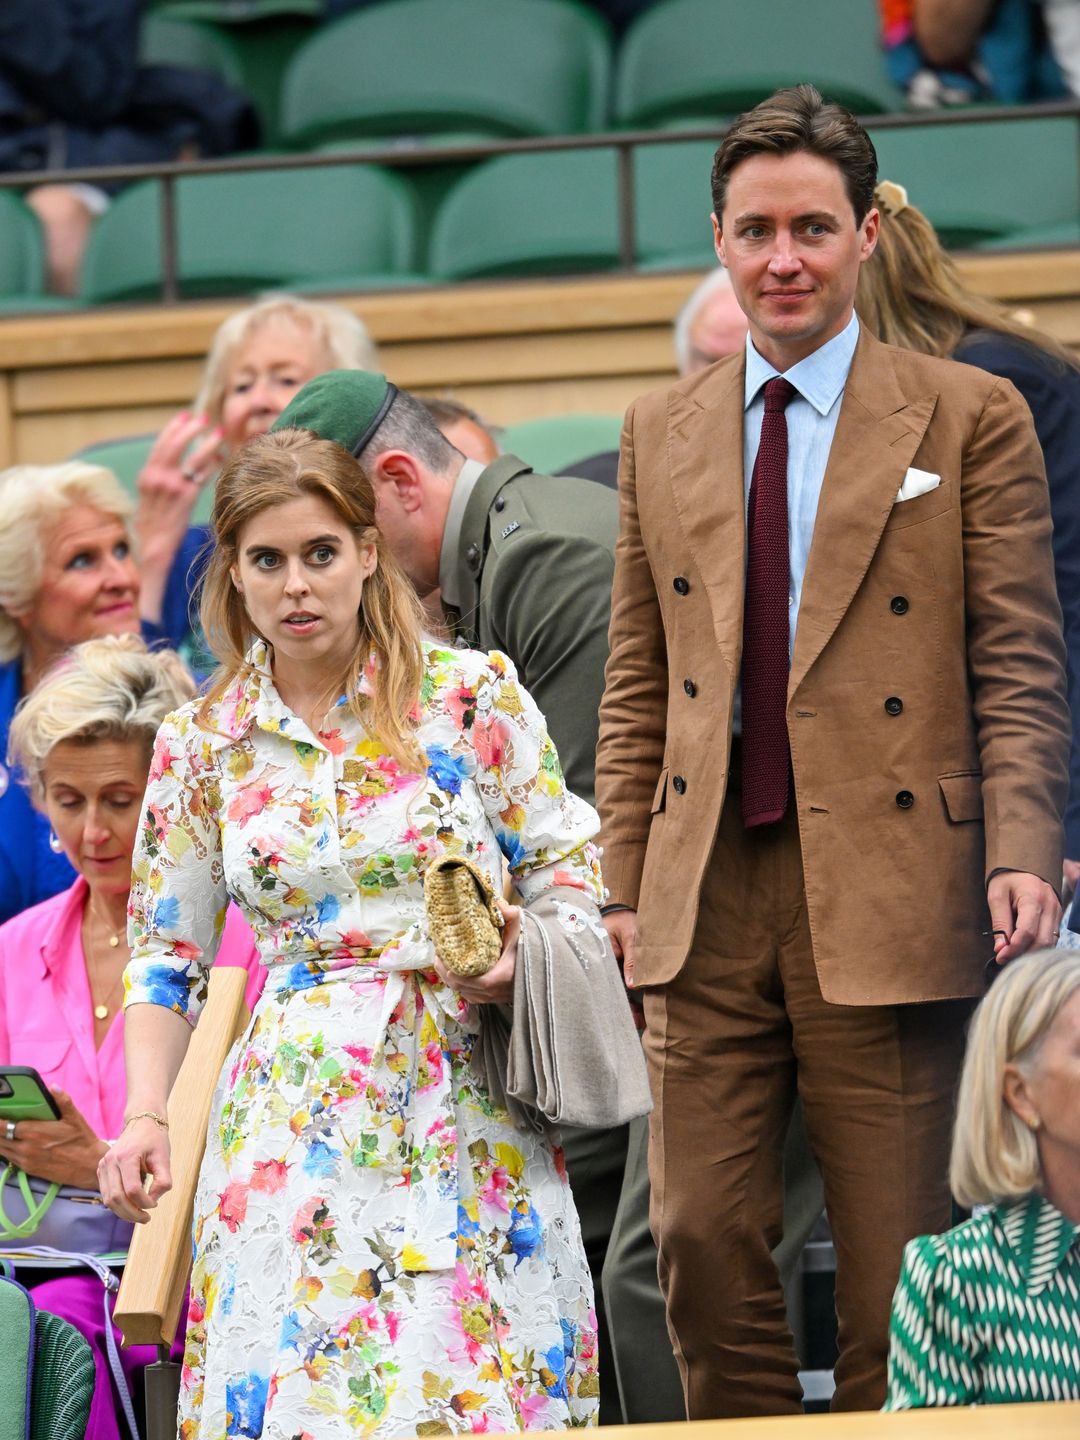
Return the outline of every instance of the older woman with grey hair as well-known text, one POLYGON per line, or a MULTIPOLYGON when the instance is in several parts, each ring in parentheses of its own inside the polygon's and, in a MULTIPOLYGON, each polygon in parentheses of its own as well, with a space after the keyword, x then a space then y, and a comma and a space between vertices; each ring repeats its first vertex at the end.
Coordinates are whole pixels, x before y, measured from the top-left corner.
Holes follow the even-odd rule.
POLYGON ((201 490, 210 483, 228 456, 254 436, 266 432, 300 387, 328 369, 379 369, 376 349, 363 322, 343 305, 274 293, 234 313, 220 326, 213 339, 193 409, 180 412, 160 432, 139 475, 136 526, 145 573, 146 602, 160 608, 166 633, 172 643, 180 643, 188 633, 192 597, 206 561, 209 531, 191 521, 201 490))
POLYGON ((961 1205, 978 1208, 975 1217, 944 1235, 919 1237, 907 1246, 891 1315, 887 1410, 982 1403, 1080 1399, 1080 953, 1059 949, 1039 952, 1012 962, 983 999, 972 1023, 958 1097, 950 1175, 953 1192, 961 1205))
MULTIPOLYGON (((48 821, 33 810, 23 789, 14 783, 5 765, 9 726, 18 702, 33 691, 43 673, 71 646, 95 636, 140 632, 141 577, 133 552, 132 501, 111 471, 74 461, 54 466, 17 466, 0 474, 0 922, 68 886, 74 877, 71 867, 50 835, 48 821)), ((147 623, 147 638, 158 638, 154 625, 147 623)))

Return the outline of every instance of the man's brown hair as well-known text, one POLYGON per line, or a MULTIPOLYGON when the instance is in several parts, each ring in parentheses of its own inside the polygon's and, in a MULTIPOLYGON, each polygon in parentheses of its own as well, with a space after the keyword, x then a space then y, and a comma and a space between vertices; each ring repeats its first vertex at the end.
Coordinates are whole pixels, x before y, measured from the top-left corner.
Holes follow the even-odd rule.
POLYGON ((865 218, 872 205, 877 176, 877 156, 869 134, 845 107, 824 101, 818 90, 808 83, 778 91, 736 120, 716 152, 711 181, 714 210, 720 224, 730 175, 739 163, 757 154, 783 155, 805 151, 832 162, 840 169, 857 226, 865 218))

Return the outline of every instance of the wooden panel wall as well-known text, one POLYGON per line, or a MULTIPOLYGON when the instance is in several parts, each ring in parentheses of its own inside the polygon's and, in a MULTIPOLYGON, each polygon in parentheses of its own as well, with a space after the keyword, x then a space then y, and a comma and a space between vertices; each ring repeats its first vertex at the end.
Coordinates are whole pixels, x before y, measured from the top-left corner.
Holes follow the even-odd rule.
MULTIPOLYGON (((620 413, 636 395, 672 377, 671 320, 700 277, 695 273, 484 284, 344 297, 341 301, 362 316, 379 345, 383 366, 399 385, 424 393, 453 394, 499 424, 572 411, 620 413)), ((0 464, 58 461, 94 441, 154 430, 195 396, 204 355, 215 328, 238 305, 189 303, 173 307, 118 308, 0 320, 0 464)), ((1037 323, 1080 350, 1080 250, 966 258, 960 264, 972 286, 1029 310, 1037 323)))

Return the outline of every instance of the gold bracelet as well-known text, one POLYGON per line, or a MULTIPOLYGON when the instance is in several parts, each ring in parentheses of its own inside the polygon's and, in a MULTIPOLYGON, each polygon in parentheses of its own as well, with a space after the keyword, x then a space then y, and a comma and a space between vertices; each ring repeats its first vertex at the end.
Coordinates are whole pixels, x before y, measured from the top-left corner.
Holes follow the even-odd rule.
POLYGON ((145 1110, 128 1117, 125 1119, 123 1129, 126 1130, 131 1124, 140 1119, 144 1118, 148 1118, 154 1121, 157 1126, 165 1131, 169 1131, 169 1124, 168 1119, 155 1111, 145 1110))

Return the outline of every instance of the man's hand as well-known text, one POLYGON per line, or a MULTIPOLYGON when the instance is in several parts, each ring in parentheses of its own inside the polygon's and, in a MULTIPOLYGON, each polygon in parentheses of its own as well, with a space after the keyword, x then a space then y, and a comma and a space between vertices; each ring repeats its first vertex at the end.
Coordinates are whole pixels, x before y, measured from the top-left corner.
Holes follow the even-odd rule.
POLYGON ((1076 894, 1080 878, 1080 860, 1066 859, 1063 863, 1063 872, 1066 895, 1071 896, 1076 894))
POLYGON ((994 935, 994 957, 1001 966, 1032 948, 1053 947, 1057 942, 1061 918, 1061 905, 1053 888, 1038 876, 1018 871, 1001 871, 992 877, 986 890, 994 935))
POLYGON ((632 989, 634 985, 634 956, 637 932, 637 914, 635 910, 624 908, 612 910, 602 917, 616 958, 621 963, 624 981, 628 989, 632 989))

